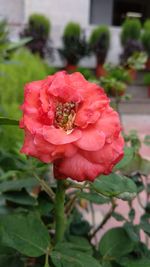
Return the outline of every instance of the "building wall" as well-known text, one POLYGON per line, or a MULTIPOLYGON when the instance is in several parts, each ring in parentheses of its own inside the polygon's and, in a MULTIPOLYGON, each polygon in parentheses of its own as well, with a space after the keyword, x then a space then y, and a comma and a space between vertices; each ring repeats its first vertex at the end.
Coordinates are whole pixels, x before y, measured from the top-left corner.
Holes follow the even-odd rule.
MULTIPOLYGON (((63 64, 59 57, 57 52, 57 48, 61 47, 61 38, 63 33, 64 27, 68 21, 75 21, 79 22, 84 30, 87 37, 88 38, 94 25, 90 25, 90 16, 91 0, 41 0, 0 0, 0 15, 7 18, 9 23, 13 25, 10 28, 10 34, 12 40, 16 40, 22 28, 27 20, 29 15, 35 12, 42 13, 50 18, 52 25, 51 38, 54 49, 54 60, 50 63, 59 66, 63 64), (22 26, 19 26, 20 23, 22 26)), ((116 63, 118 62, 121 51, 119 40, 119 28, 111 27, 111 47, 108 54, 107 61, 111 62, 116 63)), ((110 22, 111 18, 110 15, 112 4, 112 0, 93 0, 100 4, 100 11, 97 7, 97 16, 100 16, 102 23, 112 24, 110 22)), ((93 57, 83 59, 80 63, 85 66, 94 67, 95 63, 95 58, 93 57)))
MULTIPOLYGON (((54 59, 52 63, 58 66, 62 66, 62 62, 57 52, 57 48, 61 47, 61 38, 63 33, 64 27, 68 21, 75 21, 79 22, 84 30, 87 37, 89 37, 90 33, 94 26, 95 25, 90 25, 90 16, 91 0, 54 0, 56 1, 50 0, 25 0, 25 19, 26 21, 29 15, 35 12, 39 12, 44 14, 51 19, 52 26, 51 37, 52 41, 52 45, 54 48, 54 59)), ((105 23, 110 26, 112 21, 111 13, 113 0, 94 0, 96 5, 94 10, 96 16, 100 18, 101 23, 105 23)), ((107 60, 116 63, 119 61, 119 55, 121 51, 118 34, 119 30, 118 28, 111 28, 112 36, 111 41, 111 45, 107 60)), ((94 67, 95 63, 95 58, 93 57, 83 59, 80 63, 85 66, 94 67)))
POLYGON ((28 15, 34 12, 38 12, 43 13, 49 17, 52 23, 52 24, 65 26, 64 25, 70 20, 77 21, 82 25, 84 26, 88 24, 89 18, 89 12, 90 0, 54 0, 56 1, 50 0, 25 0, 25 16, 27 20, 28 15))
POLYGON ((24 20, 24 0, 0 0, 0 16, 1 18, 5 18, 7 19, 9 23, 16 24, 22 23, 24 20))

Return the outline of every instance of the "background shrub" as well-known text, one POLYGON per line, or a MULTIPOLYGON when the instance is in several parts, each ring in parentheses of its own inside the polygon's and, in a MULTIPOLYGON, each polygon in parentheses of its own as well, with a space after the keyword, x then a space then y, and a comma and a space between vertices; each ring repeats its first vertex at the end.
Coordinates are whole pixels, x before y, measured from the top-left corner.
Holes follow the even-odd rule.
POLYGON ((69 38, 67 37, 76 38, 80 38, 81 30, 80 24, 73 22, 69 22, 66 26, 64 30, 63 37, 69 38))
POLYGON ((104 25, 105 26, 100 26, 94 29, 91 34, 89 42, 90 43, 91 51, 96 55, 98 63, 101 64, 103 64, 107 55, 108 49, 109 49, 110 41, 110 32, 108 27, 104 25))
MULTIPOLYGON (((39 57, 31 54, 28 50, 22 49, 13 55, 11 61, 8 63, 0 63, 0 92, 1 90, 0 99, 0 116, 4 116, 13 118, 18 119, 21 117, 21 112, 19 108, 23 100, 24 86, 27 82, 38 80, 42 79, 48 74, 46 68, 45 63, 43 63, 39 57)), ((2 126, 0 128, 0 145, 7 147, 15 146, 22 138, 22 131, 21 131, 15 127, 11 127, 11 135, 8 129, 8 127, 2 126)))
POLYGON ((142 43, 145 50, 149 57, 150 57, 150 28, 148 29, 147 27, 146 30, 143 32, 142 37, 142 43))
POLYGON ((124 47, 128 41, 131 40, 138 41, 140 39, 141 29, 141 23, 139 19, 131 19, 127 18, 124 22, 122 26, 121 37, 121 43, 124 47))
POLYGON ((144 30, 150 30, 150 19, 147 19, 144 24, 144 30))
POLYGON ((41 14, 32 14, 29 18, 29 20, 27 26, 21 34, 21 37, 32 37, 32 41, 30 41, 27 45, 27 46, 31 51, 33 53, 38 53, 43 58, 46 52, 50 52, 50 48, 48 46, 48 40, 51 28, 50 20, 43 15, 41 14))
POLYGON ((62 59, 65 60, 67 64, 73 65, 77 65, 80 59, 88 54, 88 47, 85 38, 84 34, 82 32, 81 28, 79 24, 74 22, 69 22, 66 26, 64 30, 63 36, 62 38, 63 48, 58 49, 58 51, 62 59))

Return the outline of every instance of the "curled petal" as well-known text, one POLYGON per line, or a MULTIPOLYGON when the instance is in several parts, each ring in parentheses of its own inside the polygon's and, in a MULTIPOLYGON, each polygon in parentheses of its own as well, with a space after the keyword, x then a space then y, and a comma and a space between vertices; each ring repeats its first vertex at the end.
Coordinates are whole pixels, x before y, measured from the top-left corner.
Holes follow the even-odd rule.
POLYGON ((71 132, 72 133, 67 134, 63 129, 59 128, 58 129, 54 127, 44 126, 43 129, 43 136, 45 140, 52 144, 57 145, 61 145, 71 143, 77 141, 82 135, 81 131, 76 129, 71 132))
MULTIPOLYGON (((78 153, 73 156, 74 157, 69 158, 65 158, 61 160, 63 161, 59 161, 57 168, 59 172, 60 174, 61 172, 62 177, 60 177, 61 180, 62 178, 63 177, 67 177, 65 178, 69 177, 80 182, 86 180, 88 180, 93 181, 96 177, 97 175, 102 173, 104 172, 104 168, 103 165, 93 163, 89 161, 80 154, 78 153)), ((59 180, 59 177, 57 177, 58 178, 59 180)))
POLYGON ((89 151, 96 151, 100 149, 104 146, 105 142, 105 136, 104 132, 101 131, 101 132, 94 128, 90 127, 82 131, 82 137, 78 140, 76 141, 76 145, 81 149, 89 151))

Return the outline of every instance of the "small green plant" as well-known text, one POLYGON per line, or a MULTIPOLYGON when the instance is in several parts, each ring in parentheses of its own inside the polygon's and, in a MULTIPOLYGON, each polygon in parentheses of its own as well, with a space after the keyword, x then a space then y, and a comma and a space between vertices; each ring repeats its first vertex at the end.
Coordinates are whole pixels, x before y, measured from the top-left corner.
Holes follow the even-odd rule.
POLYGON ((48 38, 51 28, 50 22, 49 19, 44 16, 45 15, 39 14, 32 14, 29 18, 29 28, 32 30, 33 29, 38 33, 42 35, 42 37, 48 38))
POLYGON ((144 83, 146 86, 150 86, 150 73, 146 73, 144 76, 144 83))
POLYGON ((63 36, 66 37, 76 38, 80 38, 81 30, 80 24, 73 22, 69 22, 66 26, 64 30, 64 32, 63 36))
POLYGON ((69 22, 65 27, 62 39, 63 44, 63 48, 58 49, 58 51, 62 59, 66 61, 66 64, 67 66, 72 65, 77 65, 80 59, 88 54, 88 47, 86 42, 85 37, 82 33, 82 32, 81 28, 79 24, 74 22, 69 22))
POLYGON ((144 30, 150 30, 150 19, 147 19, 144 24, 144 30))
POLYGON ((149 30, 147 29, 143 32, 142 37, 142 42, 143 46, 149 57, 150 57, 150 28, 149 30))
POLYGON ((113 96, 120 97, 125 94, 126 88, 126 84, 124 82, 120 81, 119 82, 116 78, 109 76, 105 76, 107 77, 101 77, 100 80, 100 84, 104 89, 106 93, 110 96, 113 96))
POLYGON ((48 45, 48 40, 51 28, 50 20, 43 15, 41 14, 32 14, 29 18, 29 20, 27 26, 21 34, 21 37, 31 37, 32 39, 28 45, 27 43, 27 47, 31 50, 32 53, 37 53, 42 57, 44 57, 46 52, 49 52, 50 50, 49 46, 48 45))
POLYGON ((139 70, 143 69, 145 68, 145 64, 147 60, 147 54, 144 52, 135 52, 132 56, 128 58, 127 63, 128 67, 132 69, 139 70))
POLYGON ((82 67, 78 67, 76 71, 81 73, 87 80, 91 80, 95 78, 94 74, 93 73, 90 69, 82 67))
POLYGON ((122 26, 121 37, 120 35, 121 39, 121 43, 124 47, 125 46, 127 42, 131 40, 138 41, 140 39, 141 29, 141 23, 139 19, 131 19, 127 18, 124 22, 122 26))
POLYGON ((108 27, 104 25, 103 26, 99 26, 92 31, 89 42, 90 44, 91 50, 96 56, 98 65, 99 64, 104 64, 106 58, 110 43, 110 32, 108 27))
POLYGON ((107 74, 112 77, 119 81, 127 83, 131 83, 129 82, 131 81, 130 76, 127 70, 122 66, 118 65, 106 64, 105 67, 107 74))

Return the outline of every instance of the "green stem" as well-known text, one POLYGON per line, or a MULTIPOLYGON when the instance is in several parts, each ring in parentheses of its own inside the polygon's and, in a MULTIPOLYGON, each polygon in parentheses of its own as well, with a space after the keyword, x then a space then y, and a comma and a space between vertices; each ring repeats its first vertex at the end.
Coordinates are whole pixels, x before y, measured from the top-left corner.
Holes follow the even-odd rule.
POLYGON ((57 188, 55 202, 55 217, 56 221, 55 236, 55 242, 57 243, 62 241, 64 236, 65 226, 65 211, 64 207, 65 199, 65 190, 64 181, 60 180, 58 180, 57 183, 57 188))
POLYGON ((41 179, 40 178, 36 173, 33 173, 34 176, 38 181, 42 187, 44 191, 48 194, 52 201, 54 201, 55 195, 53 191, 50 187, 46 182, 47 181, 45 181, 41 179))
POLYGON ((45 263, 44 267, 50 267, 49 264, 49 253, 47 251, 45 258, 45 263))

